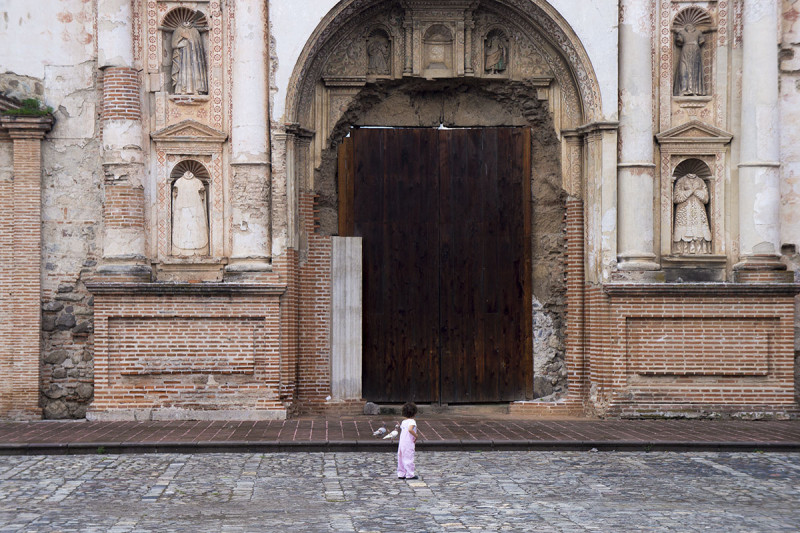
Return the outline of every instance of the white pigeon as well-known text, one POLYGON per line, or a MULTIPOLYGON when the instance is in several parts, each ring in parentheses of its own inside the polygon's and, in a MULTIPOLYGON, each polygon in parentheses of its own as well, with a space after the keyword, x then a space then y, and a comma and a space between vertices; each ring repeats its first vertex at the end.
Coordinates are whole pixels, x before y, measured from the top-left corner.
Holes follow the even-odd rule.
POLYGON ((381 436, 387 433, 387 430, 385 426, 382 426, 375 431, 373 432, 373 436, 377 436, 375 437, 381 436))
POLYGON ((395 438, 399 435, 399 425, 396 425, 394 430, 383 437, 384 440, 389 439, 393 440, 395 438))

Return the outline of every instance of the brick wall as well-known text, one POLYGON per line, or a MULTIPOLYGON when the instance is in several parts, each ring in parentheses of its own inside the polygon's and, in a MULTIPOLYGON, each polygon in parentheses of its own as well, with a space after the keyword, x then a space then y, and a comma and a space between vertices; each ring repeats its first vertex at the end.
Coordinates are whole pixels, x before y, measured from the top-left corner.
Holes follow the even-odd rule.
POLYGON ((101 120, 141 120, 140 85, 139 74, 135 69, 124 67, 111 67, 104 70, 102 85, 103 95, 101 120))
POLYGON ((588 290, 587 350, 591 364, 592 405, 598 414, 622 416, 663 416, 691 414, 781 414, 795 409, 794 388, 793 289, 787 286, 771 285, 736 285, 716 286, 710 285, 640 285, 593 287, 588 290))
MULTIPOLYGON (((10 311, 13 304, 13 247, 8 244, 13 242, 14 222, 13 210, 14 206, 13 197, 13 150, 11 141, 3 140, 0 144, 0 157, 3 163, 0 173, 0 243, 4 243, 0 248, 0 307, 10 311)), ((0 371, 5 378, 0 380, 0 416, 5 416, 9 413, 13 404, 12 392, 13 388, 12 369, 13 318, 9 314, 9 318, 0 322, 0 371)))
POLYGON ((332 283, 331 276, 332 242, 330 237, 315 234, 314 196, 307 192, 300 195, 300 215, 304 230, 308 236, 308 252, 305 260, 299 266, 299 284, 301 297, 299 304, 299 346, 300 354, 298 372, 298 397, 301 409, 315 410, 323 406, 331 392, 330 361, 331 350, 330 338, 332 283))
POLYGON ((96 284, 88 286, 95 295, 95 397, 91 410, 96 416, 117 410, 144 410, 174 408, 196 411, 274 411, 279 418, 284 408, 279 396, 281 373, 280 357, 281 347, 280 287, 260 286, 239 286, 232 284, 166 286, 153 284, 128 285, 96 284))

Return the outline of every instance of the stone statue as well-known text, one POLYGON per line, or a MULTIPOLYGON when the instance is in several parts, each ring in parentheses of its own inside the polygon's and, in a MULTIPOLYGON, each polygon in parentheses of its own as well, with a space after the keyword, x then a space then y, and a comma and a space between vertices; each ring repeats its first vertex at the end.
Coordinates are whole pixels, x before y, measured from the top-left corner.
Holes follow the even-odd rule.
POLYGON ((171 42, 172 50, 172 57, 171 76, 173 84, 173 93, 177 95, 193 95, 208 94, 208 84, 206 60, 201 36, 199 31, 191 21, 183 21, 173 30, 171 42))
POLYGON ((369 40, 367 45, 368 63, 368 73, 374 75, 390 75, 390 70, 389 64, 390 58, 389 50, 390 46, 387 39, 379 35, 373 35, 369 40))
POLYGON ((673 201, 676 205, 673 229, 674 252, 681 255, 698 254, 712 254, 711 244, 712 238, 709 225, 706 207, 709 201, 709 192, 705 181, 701 178, 694 174, 687 174, 677 180, 674 189, 673 201))
POLYGON ((492 74, 500 73, 505 71, 507 67, 508 54, 506 46, 501 36, 497 34, 492 34, 487 40, 485 47, 485 72, 492 74))
POLYGON ((206 189, 202 181, 191 172, 187 171, 178 179, 174 182, 172 190, 172 255, 177 256, 190 256, 207 255, 209 239, 206 194, 206 189))
POLYGON ((687 24, 681 29, 675 31, 675 40, 680 52, 678 57, 673 90, 674 96, 701 96, 706 95, 703 70, 702 48, 705 42, 704 33, 693 24, 687 24))

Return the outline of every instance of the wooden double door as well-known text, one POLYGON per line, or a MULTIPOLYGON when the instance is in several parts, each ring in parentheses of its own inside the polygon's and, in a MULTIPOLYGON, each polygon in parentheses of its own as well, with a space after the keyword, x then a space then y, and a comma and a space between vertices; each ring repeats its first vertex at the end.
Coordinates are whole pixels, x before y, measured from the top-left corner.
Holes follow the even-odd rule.
POLYGON ((366 400, 384 402, 474 403, 532 399, 533 381, 531 306, 530 181, 530 130, 521 128, 439 129, 354 129, 339 150, 339 235, 363 237, 363 392, 366 400))

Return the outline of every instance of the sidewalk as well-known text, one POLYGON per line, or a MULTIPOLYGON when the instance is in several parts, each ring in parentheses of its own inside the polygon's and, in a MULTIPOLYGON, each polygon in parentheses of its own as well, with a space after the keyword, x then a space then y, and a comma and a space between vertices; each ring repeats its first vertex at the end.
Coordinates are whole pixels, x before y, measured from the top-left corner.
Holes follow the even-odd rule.
MULTIPOLYGON (((396 451, 396 444, 371 435, 385 421, 390 432, 398 415, 380 415, 372 417, 362 416, 316 418, 307 417, 283 421, 238 422, 234 421, 91 422, 79 421, 0 422, 0 454, 169 453, 325 451, 396 451)), ((800 452, 800 420, 782 421, 701 420, 596 420, 592 419, 548 420, 504 417, 437 416, 417 419, 422 434, 416 448, 425 451, 558 450, 639 451, 783 451, 800 452)))

